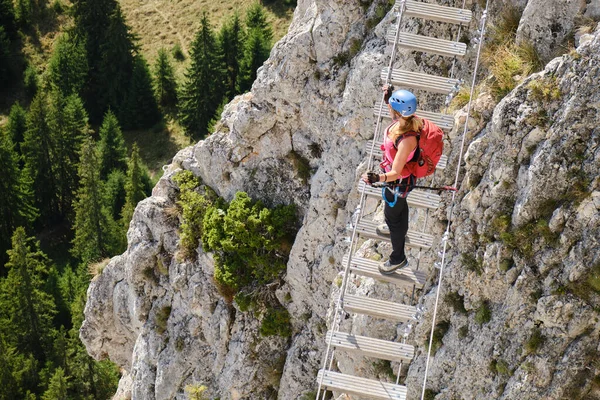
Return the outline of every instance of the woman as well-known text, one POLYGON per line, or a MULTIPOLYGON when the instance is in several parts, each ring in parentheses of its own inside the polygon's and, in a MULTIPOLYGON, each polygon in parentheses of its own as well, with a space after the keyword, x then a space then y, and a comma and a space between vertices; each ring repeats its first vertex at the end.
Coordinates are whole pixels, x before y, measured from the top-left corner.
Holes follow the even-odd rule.
POLYGON ((366 172, 361 178, 368 184, 387 182, 390 188, 385 190, 386 199, 384 212, 385 220, 389 230, 393 250, 388 260, 379 264, 379 271, 384 274, 390 274, 399 269, 406 267, 408 263, 405 253, 405 239, 408 229, 408 221, 409 213, 406 196, 414 183, 414 177, 405 168, 405 164, 414 157, 418 146, 417 136, 423 126, 423 120, 415 115, 417 104, 417 100, 413 93, 406 90, 398 90, 392 93, 393 88, 385 86, 383 89, 386 93, 384 99, 388 106, 393 122, 386 129, 382 148, 384 152, 384 161, 380 164, 385 173, 366 172), (399 195, 394 193, 393 188, 401 189, 399 195))

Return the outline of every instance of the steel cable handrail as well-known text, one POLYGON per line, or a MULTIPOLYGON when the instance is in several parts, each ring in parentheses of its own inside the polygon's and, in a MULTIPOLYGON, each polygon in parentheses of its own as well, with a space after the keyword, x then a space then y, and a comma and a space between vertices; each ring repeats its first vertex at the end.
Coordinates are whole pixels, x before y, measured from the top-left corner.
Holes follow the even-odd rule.
MULTIPOLYGON (((453 192, 451 201, 447 226, 442 239, 443 245, 441 264, 435 303, 432 319, 432 325, 429 342, 430 343, 427 355, 423 385, 422 389, 421 400, 424 400, 428 375, 430 359, 438 307, 445 264, 448 240, 450 235, 450 230, 457 192, 453 192)), ((473 75, 469 101, 467 108, 467 113, 461 143, 454 183, 455 188, 458 183, 460 168, 462 161, 471 108, 479 64, 482 45, 485 32, 485 26, 487 18, 487 12, 489 0, 486 0, 486 4, 481 21, 481 32, 473 75)))

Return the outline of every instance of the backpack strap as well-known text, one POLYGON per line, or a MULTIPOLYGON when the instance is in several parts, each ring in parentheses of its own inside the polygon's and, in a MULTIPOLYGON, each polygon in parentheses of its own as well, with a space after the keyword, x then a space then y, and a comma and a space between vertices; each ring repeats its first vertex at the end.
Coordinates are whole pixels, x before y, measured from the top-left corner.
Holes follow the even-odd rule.
POLYGON ((420 133, 418 133, 414 131, 409 131, 398 137, 394 143, 394 147, 397 151, 399 143, 404 139, 408 137, 416 137, 417 141, 417 144, 413 157, 409 160, 406 162, 413 162, 418 160, 420 155, 420 133))

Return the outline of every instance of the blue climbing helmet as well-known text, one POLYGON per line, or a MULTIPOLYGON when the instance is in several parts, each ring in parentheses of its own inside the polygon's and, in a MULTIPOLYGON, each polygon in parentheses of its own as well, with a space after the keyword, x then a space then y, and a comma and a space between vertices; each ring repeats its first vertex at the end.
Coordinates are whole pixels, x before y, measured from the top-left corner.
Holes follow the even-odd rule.
POLYGON ((392 93, 389 99, 389 103, 393 110, 394 110, 400 114, 404 117, 408 117, 412 115, 416 112, 417 106, 417 100, 414 94, 409 91, 405 90, 398 90, 392 93))

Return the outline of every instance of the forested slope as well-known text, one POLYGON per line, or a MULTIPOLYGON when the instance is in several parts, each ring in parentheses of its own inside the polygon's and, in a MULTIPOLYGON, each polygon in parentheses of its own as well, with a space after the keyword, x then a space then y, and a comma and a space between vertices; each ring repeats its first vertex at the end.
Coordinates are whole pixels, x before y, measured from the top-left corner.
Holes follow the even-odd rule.
MULTIPOLYGON (((78 337, 90 278, 102 270, 110 257, 125 251, 127 230, 136 204, 149 195, 162 168, 180 148, 208 134, 210 123, 219 111, 219 105, 250 88, 257 69, 268 56, 273 40, 272 26, 273 13, 256 3, 223 18, 207 9, 199 11, 199 19, 189 21, 179 49, 131 28, 129 17, 117 0, 40 1, 0 0, 0 166, 3 171, 0 190, 0 399, 105 399, 113 396, 121 372, 110 361, 97 362, 88 356, 78 337), (157 46, 149 58, 142 43, 151 42, 157 46), (211 79, 201 73, 208 68, 211 79)), ((280 10, 293 9, 292 5, 281 5, 280 10)))

